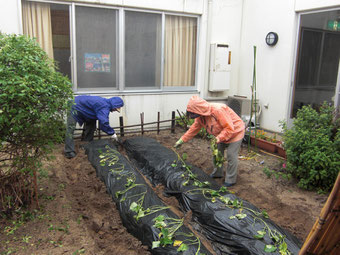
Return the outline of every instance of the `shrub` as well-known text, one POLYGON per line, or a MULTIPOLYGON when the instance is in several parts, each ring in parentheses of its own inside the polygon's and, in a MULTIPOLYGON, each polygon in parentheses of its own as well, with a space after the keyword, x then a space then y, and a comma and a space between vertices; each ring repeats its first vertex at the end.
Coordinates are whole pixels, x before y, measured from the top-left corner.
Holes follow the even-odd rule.
MULTIPOLYGON (((185 129, 187 129, 194 123, 195 119, 192 119, 188 118, 186 114, 182 112, 182 115, 178 117, 176 117, 176 124, 180 126, 185 129)), ((201 128, 201 129, 198 134, 198 136, 204 139, 206 139, 204 138, 210 139, 214 137, 208 133, 205 128, 201 128)))
MULTIPOLYGON (((64 118, 67 107, 67 101, 74 97, 70 80, 57 71, 54 63, 40 47, 37 42, 24 36, 0 34, 0 160, 2 171, 0 168, 0 177, 6 176, 7 179, 1 178, 2 198, 7 197, 3 201, 8 201, 7 205, 2 204, 2 209, 10 207, 13 201, 20 201, 24 198, 17 197, 22 193, 32 194, 32 178, 40 164, 42 158, 51 148, 52 144, 63 141, 64 131, 64 118), (15 194, 6 193, 11 189, 16 190, 15 194)), ((33 183, 37 179, 33 177, 33 183)))
POLYGON ((292 128, 288 129, 286 124, 282 122, 284 146, 287 156, 287 168, 299 181, 298 186, 308 190, 317 189, 320 191, 328 191, 332 188, 340 169, 340 138, 339 119, 334 119, 334 108, 324 103, 318 111, 309 106, 305 106, 298 111, 296 119, 294 119, 292 128))

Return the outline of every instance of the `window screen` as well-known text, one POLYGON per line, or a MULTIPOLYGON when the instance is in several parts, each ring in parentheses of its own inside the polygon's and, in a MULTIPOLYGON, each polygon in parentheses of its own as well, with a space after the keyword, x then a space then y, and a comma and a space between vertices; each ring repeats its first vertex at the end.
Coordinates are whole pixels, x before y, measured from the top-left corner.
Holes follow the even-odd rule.
POLYGON ((161 44, 162 40, 161 27, 161 14, 146 13, 130 11, 126 11, 125 14, 125 88, 129 89, 148 88, 160 88, 161 60, 161 44))
POLYGON ((117 11, 110 9, 76 6, 76 43, 77 65, 77 83, 78 89, 99 88, 117 88, 117 74, 116 70, 117 64, 117 30, 117 11))

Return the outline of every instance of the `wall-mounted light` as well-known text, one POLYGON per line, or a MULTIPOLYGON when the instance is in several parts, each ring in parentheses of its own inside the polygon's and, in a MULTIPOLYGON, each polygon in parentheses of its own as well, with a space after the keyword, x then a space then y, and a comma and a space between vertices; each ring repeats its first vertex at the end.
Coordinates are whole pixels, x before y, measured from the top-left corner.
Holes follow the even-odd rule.
POLYGON ((267 45, 272 46, 276 45, 276 44, 278 41, 278 34, 274 32, 269 32, 266 36, 265 40, 267 44, 267 45))

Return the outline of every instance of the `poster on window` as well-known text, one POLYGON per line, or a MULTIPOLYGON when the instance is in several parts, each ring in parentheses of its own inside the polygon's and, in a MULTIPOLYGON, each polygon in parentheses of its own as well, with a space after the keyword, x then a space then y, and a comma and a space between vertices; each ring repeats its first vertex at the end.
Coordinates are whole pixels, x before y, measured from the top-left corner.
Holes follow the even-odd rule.
POLYGON ((110 54, 94 53, 85 53, 85 72, 110 72, 111 69, 110 54))

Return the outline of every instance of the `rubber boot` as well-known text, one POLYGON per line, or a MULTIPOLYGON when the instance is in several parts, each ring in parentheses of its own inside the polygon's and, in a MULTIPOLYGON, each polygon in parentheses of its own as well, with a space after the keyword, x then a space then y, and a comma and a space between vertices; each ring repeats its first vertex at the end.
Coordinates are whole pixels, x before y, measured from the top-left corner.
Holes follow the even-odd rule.
POLYGON ((210 177, 215 178, 222 178, 223 176, 223 168, 218 167, 214 167, 213 171, 210 175, 210 177))

